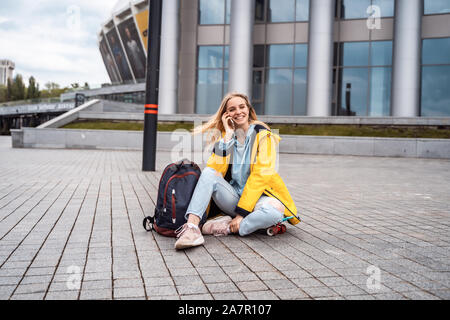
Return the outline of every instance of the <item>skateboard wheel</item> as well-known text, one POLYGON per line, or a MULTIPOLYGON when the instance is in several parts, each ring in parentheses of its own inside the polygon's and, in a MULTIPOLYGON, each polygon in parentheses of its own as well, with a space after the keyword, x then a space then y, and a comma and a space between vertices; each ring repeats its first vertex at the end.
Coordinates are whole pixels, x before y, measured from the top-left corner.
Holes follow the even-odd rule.
POLYGON ((281 225, 281 232, 279 233, 285 233, 286 231, 286 226, 285 225, 281 225))
POLYGON ((268 236, 273 236, 275 234, 273 229, 275 228, 272 227, 270 227, 266 229, 266 232, 268 236))

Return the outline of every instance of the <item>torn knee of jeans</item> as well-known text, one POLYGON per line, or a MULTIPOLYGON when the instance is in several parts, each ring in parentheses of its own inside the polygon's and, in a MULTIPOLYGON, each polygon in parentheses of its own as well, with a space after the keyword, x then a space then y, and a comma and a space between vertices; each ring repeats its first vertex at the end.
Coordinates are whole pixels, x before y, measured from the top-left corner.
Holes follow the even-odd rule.
POLYGON ((285 208, 283 204, 278 200, 273 198, 272 198, 268 200, 267 203, 282 213, 284 213, 285 208))

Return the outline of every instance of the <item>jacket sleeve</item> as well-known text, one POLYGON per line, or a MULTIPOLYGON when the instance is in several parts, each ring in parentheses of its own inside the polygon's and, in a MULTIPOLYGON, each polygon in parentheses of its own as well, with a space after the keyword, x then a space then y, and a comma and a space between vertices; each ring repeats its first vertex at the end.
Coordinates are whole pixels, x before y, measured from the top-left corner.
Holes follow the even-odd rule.
POLYGON ((232 144, 226 144, 220 141, 214 145, 213 151, 207 162, 207 167, 210 167, 221 173, 223 178, 227 172, 229 160, 231 153, 232 144))
POLYGON ((276 144, 274 136, 269 132, 260 138, 258 137, 256 157, 250 165, 253 167, 247 181, 240 199, 235 210, 235 212, 244 217, 252 212, 257 202, 267 187, 274 174, 276 174, 276 161, 277 157, 276 150, 276 144))

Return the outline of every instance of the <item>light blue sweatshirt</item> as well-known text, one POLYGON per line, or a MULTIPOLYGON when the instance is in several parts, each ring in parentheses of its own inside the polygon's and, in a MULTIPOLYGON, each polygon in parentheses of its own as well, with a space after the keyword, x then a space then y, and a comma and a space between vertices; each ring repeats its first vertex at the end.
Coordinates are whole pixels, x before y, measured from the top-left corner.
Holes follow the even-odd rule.
POLYGON ((250 126, 247 132, 244 144, 241 144, 237 139, 236 135, 234 134, 232 139, 226 143, 224 142, 223 137, 219 142, 219 149, 224 151, 233 146, 232 171, 231 173, 232 179, 230 182, 231 185, 236 191, 241 196, 250 173, 250 161, 251 151, 250 138, 254 129, 255 124, 250 126))

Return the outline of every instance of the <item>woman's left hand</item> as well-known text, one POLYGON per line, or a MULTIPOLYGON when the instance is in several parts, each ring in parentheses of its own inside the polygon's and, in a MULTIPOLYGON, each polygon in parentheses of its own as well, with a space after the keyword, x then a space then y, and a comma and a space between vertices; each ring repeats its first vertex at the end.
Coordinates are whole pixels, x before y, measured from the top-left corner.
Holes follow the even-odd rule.
POLYGON ((238 233, 239 231, 239 227, 241 222, 244 218, 242 216, 238 215, 236 215, 236 217, 231 220, 229 227, 231 232, 234 233, 238 233))

